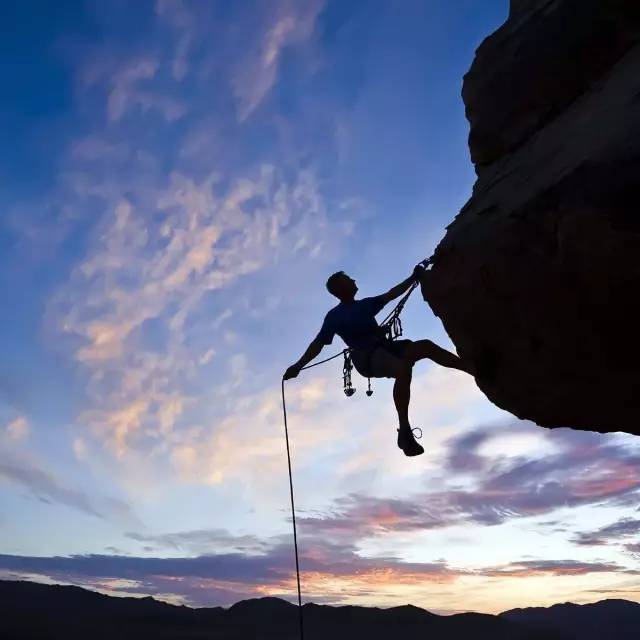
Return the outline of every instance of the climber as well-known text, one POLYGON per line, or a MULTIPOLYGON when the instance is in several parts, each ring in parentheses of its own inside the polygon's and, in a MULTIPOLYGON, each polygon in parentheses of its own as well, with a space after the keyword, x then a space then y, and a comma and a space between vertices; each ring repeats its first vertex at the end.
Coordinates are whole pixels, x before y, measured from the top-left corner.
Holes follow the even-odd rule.
POLYGON ((356 300, 357 286, 355 281, 342 271, 335 273, 329 277, 326 283, 327 290, 341 302, 328 312, 319 332, 299 360, 288 368, 284 374, 284 381, 297 377, 301 370, 319 354, 324 346, 332 343, 334 335, 338 334, 351 350, 352 361, 357 371, 364 377, 385 377, 394 379, 393 396, 399 420, 397 445, 408 456, 421 455, 425 450, 414 438, 408 415, 412 369, 415 363, 423 359, 430 359, 440 365, 465 371, 469 371, 461 359, 427 339, 415 341, 405 339, 392 341, 388 339, 383 328, 378 325, 375 317, 388 303, 404 294, 416 282, 428 277, 429 272, 419 265, 411 276, 381 295, 356 300))

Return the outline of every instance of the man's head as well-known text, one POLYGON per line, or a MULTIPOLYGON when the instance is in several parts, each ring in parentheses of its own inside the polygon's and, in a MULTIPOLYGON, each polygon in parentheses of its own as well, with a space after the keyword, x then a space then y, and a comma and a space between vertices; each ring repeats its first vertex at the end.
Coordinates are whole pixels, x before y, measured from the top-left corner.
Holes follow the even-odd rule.
POLYGON ((358 289, 355 281, 342 271, 333 274, 329 277, 326 283, 327 290, 333 295, 342 301, 347 301, 353 299, 358 289))

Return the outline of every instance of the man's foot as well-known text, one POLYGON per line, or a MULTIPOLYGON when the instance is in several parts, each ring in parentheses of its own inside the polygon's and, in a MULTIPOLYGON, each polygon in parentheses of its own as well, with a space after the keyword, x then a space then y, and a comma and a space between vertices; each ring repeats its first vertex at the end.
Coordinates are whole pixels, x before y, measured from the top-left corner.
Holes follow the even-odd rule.
POLYGON ((398 429, 398 434, 397 443, 399 448, 402 449, 406 456, 411 457, 424 453, 424 448, 416 441, 410 428, 405 429, 398 429))

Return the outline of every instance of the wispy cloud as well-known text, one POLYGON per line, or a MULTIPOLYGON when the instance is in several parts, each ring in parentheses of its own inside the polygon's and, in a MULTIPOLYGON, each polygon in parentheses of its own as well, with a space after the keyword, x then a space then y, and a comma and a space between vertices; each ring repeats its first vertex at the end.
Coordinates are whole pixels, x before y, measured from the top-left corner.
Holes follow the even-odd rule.
MULTIPOLYGON (((201 351, 189 347, 188 321, 197 313, 206 293, 230 286, 236 279, 260 269, 308 233, 317 234, 324 224, 324 214, 311 177, 303 174, 292 187, 279 180, 273 167, 263 167, 253 179, 242 179, 217 196, 215 175, 198 184, 179 174, 173 175, 169 187, 158 193, 155 210, 136 209, 128 200, 119 201, 108 215, 92 255, 75 270, 73 291, 65 295, 66 310, 61 320, 64 331, 81 340, 75 356, 91 373, 90 381, 101 406, 86 412, 83 418, 108 440, 119 455, 141 436, 163 435, 170 431, 190 400, 183 392, 185 382, 211 359, 210 348, 201 351), (160 342, 144 345, 144 334, 158 331, 160 342)), ((232 361, 232 378, 236 379, 244 368, 244 356, 237 354, 232 361)))
MULTIPOLYGON (((557 453, 537 459, 491 454, 491 440, 504 437, 512 426, 483 428, 449 439, 445 468, 459 468, 463 448, 473 463, 465 467, 465 477, 474 479, 468 490, 457 488, 432 490, 397 499, 353 494, 335 500, 325 512, 313 515, 300 513, 298 519, 303 577, 308 597, 327 602, 348 600, 366 602, 369 597, 393 603, 393 594, 428 588, 428 584, 456 584, 456 596, 447 601, 460 605, 461 595, 481 584, 497 589, 495 580, 537 580, 549 576, 568 581, 585 576, 633 576, 637 571, 612 559, 527 558, 499 564, 471 567, 453 566, 443 560, 416 562, 390 555, 366 556, 361 551, 364 542, 400 534, 436 531, 462 524, 478 526, 496 526, 518 519, 548 514, 573 506, 628 504, 637 497, 637 481, 607 482, 614 471, 637 468, 637 454, 626 439, 568 432, 551 432, 557 453), (592 470, 586 487, 572 478, 580 478, 584 469, 592 470)), ((166 558, 97 556, 60 558, 4 558, 0 565, 6 571, 21 571, 92 586, 110 578, 134 581, 124 591, 151 593, 192 604, 228 604, 240 598, 265 594, 291 597, 295 588, 289 534, 262 539, 254 535, 234 535, 223 529, 202 529, 167 533, 126 533, 128 541, 140 544, 144 553, 188 553, 190 557, 166 558)), ((575 538, 583 546, 600 544, 605 540, 626 540, 638 530, 638 521, 628 518, 575 538)), ((547 520, 540 523, 541 529, 558 523, 547 520)), ((296 402, 305 403, 305 393, 296 402)))
MULTIPOLYGON (((46 576, 58 580, 91 585, 93 580, 124 579, 137 582, 139 592, 155 594, 169 593, 180 597, 190 604, 208 605, 215 604, 230 604, 245 596, 276 595, 292 598, 295 587, 290 545, 276 542, 267 552, 259 555, 223 554, 189 557, 165 558, 96 555, 46 558, 11 556, 0 556, 0 571, 46 576)), ((303 558, 303 577, 308 596, 317 601, 335 598, 340 585, 354 592, 370 593, 376 583, 380 585, 453 582, 460 573, 447 567, 445 563, 404 563, 394 559, 360 559, 347 549, 337 554, 335 549, 318 547, 306 552, 303 558)))
POLYGON ((325 0, 312 0, 305 2, 287 2, 276 5, 265 3, 265 18, 269 21, 262 28, 263 32, 249 46, 247 55, 235 67, 232 78, 232 84, 237 103, 238 119, 242 121, 249 117, 258 107, 275 83, 282 55, 286 47, 304 43, 312 36, 315 22, 325 0))
POLYGON ((162 534, 146 534, 131 532, 124 534, 131 540, 142 543, 149 549, 181 551, 197 555, 206 555, 207 553, 234 552, 248 554, 259 554, 269 549, 270 544, 254 535, 232 535, 224 529, 204 529, 162 534))
POLYGON ((499 428, 492 427, 464 433, 450 441, 444 471, 452 474, 452 486, 459 482, 455 472, 465 472, 471 484, 468 489, 461 489, 454 486, 411 496, 405 499, 389 499, 355 494, 336 500, 329 512, 323 515, 300 518, 300 526, 334 535, 344 534, 359 537, 394 531, 430 530, 461 524, 498 525, 513 519, 549 514, 558 509, 588 505, 630 503, 640 503, 640 453, 628 448, 624 442, 594 434, 583 434, 567 430, 563 433, 555 432, 550 436, 560 447, 560 452, 539 458, 525 457, 505 458, 480 454, 481 445, 506 435, 511 428, 523 429, 523 425, 499 428))
POLYGON ((618 543, 627 540, 631 537, 637 536, 640 532, 640 519, 625 517, 611 524, 595 530, 579 532, 574 536, 572 540, 575 544, 585 546, 601 546, 618 543))
MULTIPOLYGON (((229 79, 243 119, 256 107, 275 82, 282 49, 310 38, 321 3, 278 3, 276 12, 261 4, 246 23, 256 50, 212 33, 219 21, 206 19, 214 8, 191 2, 162 1, 156 4, 157 24, 134 46, 106 44, 89 49, 81 74, 80 89, 106 98, 105 120, 93 120, 93 131, 73 143, 57 196, 63 208, 83 218, 90 209, 94 218, 85 242, 86 253, 50 306, 49 318, 54 319, 86 376, 90 402, 78 420, 123 461, 129 451, 171 452, 171 435, 178 426, 190 434, 215 417, 204 413, 202 393, 198 390, 203 369, 209 366, 216 352, 221 359, 233 345, 217 327, 232 315, 227 293, 243 279, 283 263, 304 264, 328 236, 335 235, 313 167, 293 169, 279 158, 228 163, 221 156, 214 166, 192 163, 192 154, 183 154, 195 126, 204 137, 208 148, 218 126, 227 126, 224 115, 214 110, 202 131, 202 110, 208 111, 212 95, 225 87, 200 80, 212 71, 207 67, 212 43, 238 50, 223 57, 233 61, 234 69, 225 69, 221 77, 229 79), (187 82, 191 114, 173 97, 178 83, 187 82), (169 24, 177 39, 169 46, 159 47, 169 24), (148 125, 166 140, 146 135, 148 125), (201 338, 205 329, 211 332, 206 342, 201 338), (176 124, 184 116, 184 126, 176 124)), ((219 392, 236 388, 248 369, 246 354, 230 354, 230 381, 219 381, 219 392)), ((189 455, 183 445, 172 457, 184 461, 189 455)))
POLYGON ((79 488, 66 484, 49 471, 39 467, 33 462, 23 457, 19 458, 0 451, 0 479, 17 485, 28 491, 33 497, 42 502, 67 506, 86 514, 103 519, 113 519, 125 522, 138 522, 129 505, 118 499, 102 496, 91 496, 79 488))
POLYGON ((10 442, 17 442, 24 441, 29 436, 30 430, 29 422, 26 417, 21 415, 8 422, 4 430, 4 435, 10 442))
POLYGON ((584 562, 568 559, 570 560, 530 560, 511 563, 507 565, 493 568, 486 568, 481 571, 484 575, 495 577, 528 577, 549 575, 554 576, 580 576, 595 573, 616 573, 637 574, 638 572, 624 567, 616 563, 606 562, 584 562))
POLYGON ((312 50, 316 21, 324 5, 324 0, 306 0, 302 2, 283 0, 276 3, 259 0, 249 5, 238 5, 233 10, 234 19, 244 25, 239 41, 236 34, 216 28, 219 22, 215 7, 201 3, 176 0, 159 0, 156 4, 156 15, 174 30, 175 36, 169 63, 173 79, 180 82, 192 75, 207 77, 218 74, 226 79, 234 100, 237 119, 241 123, 260 107, 277 81, 283 56, 288 48, 296 49, 299 58, 306 48, 312 50), (203 44, 206 44, 207 53, 202 53, 203 44))
MULTIPOLYGON (((228 605, 243 598, 268 595, 294 598, 295 586, 290 544, 275 540, 270 547, 265 546, 260 554, 225 553, 171 558, 100 555, 53 557, 0 556, 0 572, 15 577, 21 576, 65 582, 105 590, 112 593, 156 595, 161 598, 197 606, 228 605)), ((364 603, 387 596, 389 603, 402 602, 407 589, 427 595, 433 588, 441 592, 449 585, 455 585, 458 598, 452 599, 463 610, 469 610, 469 599, 465 609, 464 600, 482 585, 490 590, 498 578, 508 580, 550 576, 572 578, 593 574, 628 575, 630 571, 615 563, 533 560, 477 569, 471 571, 448 566, 444 561, 411 563, 394 558, 365 558, 357 555, 350 549, 318 542, 315 546, 306 546, 301 558, 302 576, 306 597, 316 602, 336 603, 351 598, 364 603)), ((211 540, 219 537, 219 533, 209 532, 211 540)), ((193 534, 182 534, 181 538, 192 538, 193 534)), ((202 538, 206 532, 199 532, 196 537, 202 538)))
MULTIPOLYGON (((251 365, 245 351, 233 341, 238 332, 220 327, 242 303, 233 294, 247 278, 282 269, 301 272, 320 257, 320 247, 345 235, 344 220, 333 221, 313 163, 303 166, 282 154, 278 140, 261 154, 247 147, 242 121, 255 111, 276 84, 285 50, 311 44, 323 1, 263 3, 230 9, 232 19, 243 28, 242 38, 222 26, 213 4, 172 0, 159 0, 147 16, 146 28, 133 42, 116 37, 82 45, 77 70, 78 136, 69 140, 67 154, 61 159, 57 185, 49 197, 55 218, 69 221, 65 231, 83 248, 73 269, 48 306, 47 321, 56 349, 70 352, 86 382, 87 399, 76 423, 84 432, 73 436, 77 459, 85 461, 102 450, 102 444, 125 464, 133 451, 138 459, 183 463, 190 459, 192 435, 227 417, 221 408, 212 411, 206 395, 236 390, 251 365), (227 96, 233 104, 229 111, 219 96, 227 96), (227 380, 219 364, 230 363, 227 380), (204 373, 213 374, 205 393, 204 373), (194 154, 194 134, 200 141, 194 154)), ((274 304, 265 306, 267 315, 275 313, 278 298, 274 304)))

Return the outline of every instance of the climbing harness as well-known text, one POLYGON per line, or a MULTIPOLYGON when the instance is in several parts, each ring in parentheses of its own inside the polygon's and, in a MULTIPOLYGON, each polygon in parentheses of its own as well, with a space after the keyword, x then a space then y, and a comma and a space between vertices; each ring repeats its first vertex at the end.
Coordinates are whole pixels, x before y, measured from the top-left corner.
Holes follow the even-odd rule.
MULTIPOLYGON (((368 355, 369 369, 373 351, 379 347, 384 348, 385 342, 389 343, 401 337, 403 333, 403 329, 400 315, 407 301, 417 286, 417 281, 410 288, 387 317, 381 324, 384 334, 384 339, 378 344, 368 349, 368 355)), ((344 354, 343 378, 344 384, 344 392, 347 397, 354 396, 356 389, 352 387, 351 379, 351 372, 354 367, 350 350, 344 354)), ((373 391, 371 387, 371 377, 367 375, 367 387, 366 394, 369 398, 373 395, 373 391)))
MULTIPOLYGON (((408 300, 415 289, 419 284, 415 281, 380 325, 384 332, 384 340, 380 345, 384 349, 384 341, 391 342, 397 339, 403 335, 403 328, 401 318, 401 314, 408 300)), ((355 394, 356 390, 352 384, 351 375, 354 367, 351 355, 352 349, 346 349, 340 353, 344 356, 343 373, 343 389, 346 396, 351 397, 355 394)), ((369 398, 373 395, 373 391, 371 387, 371 378, 367 376, 367 387, 366 394, 369 398)), ((432 264, 433 258, 428 258, 417 265, 426 269, 432 264)), ((332 358, 305 367, 301 370, 326 362, 332 358)), ((378 345, 370 349, 369 358, 370 361, 371 353, 378 345)), ((339 354, 333 357, 337 357, 341 354, 339 354)))
MULTIPOLYGON (((304 640, 304 620, 302 602, 297 533, 293 480, 289 440, 284 377, 281 384, 282 403, 288 470, 293 533, 299 618, 300 640, 304 640)), ((416 280, 381 324, 385 334, 385 338, 392 342, 402 335, 403 330, 400 315, 408 299, 419 284, 416 280)), ((340 352, 320 361, 309 364, 299 370, 306 370, 323 364, 342 356, 344 360, 343 367, 343 384, 344 392, 347 397, 353 396, 356 391, 352 384, 351 376, 353 368, 353 364, 351 355, 352 349, 346 348, 340 352)), ((426 269, 431 265, 433 258, 429 258, 418 264, 426 269)), ((366 395, 370 397, 373 393, 371 386, 371 380, 369 376, 366 395)), ((422 433, 420 429, 420 438, 422 433)))

